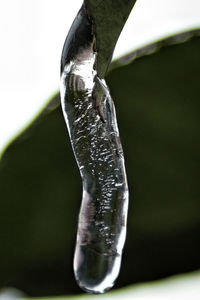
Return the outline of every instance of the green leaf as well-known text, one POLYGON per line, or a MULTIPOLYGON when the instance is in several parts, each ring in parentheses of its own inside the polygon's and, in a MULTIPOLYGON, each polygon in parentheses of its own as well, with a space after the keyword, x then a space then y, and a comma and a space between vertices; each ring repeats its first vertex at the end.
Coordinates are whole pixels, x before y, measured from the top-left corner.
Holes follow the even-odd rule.
MULTIPOLYGON (((169 275, 200 268, 200 234, 199 168, 200 158, 199 116, 200 108, 199 68, 200 64, 200 38, 196 36, 184 43, 161 47, 164 43, 160 44, 160 50, 150 55, 146 55, 126 65, 113 69, 107 76, 107 81, 116 104, 121 135, 125 153, 130 191, 130 203, 127 240, 125 248, 121 272, 115 288, 137 282, 158 279, 169 275)), ((60 107, 48 107, 26 131, 8 146, 0 162, 0 193, 1 197, 0 224, 0 234, 1 240, 0 255, 1 259, 0 286, 13 286, 22 290, 32 296, 52 295, 80 293, 73 278, 72 261, 78 214, 81 196, 81 183, 78 170, 73 155, 60 107)), ((127 58, 119 63, 127 63, 127 58)), ((199 35, 199 30, 192 34, 199 35)), ((54 99, 59 100, 58 94, 54 99)), ((146 53, 144 48, 142 54, 146 53)))

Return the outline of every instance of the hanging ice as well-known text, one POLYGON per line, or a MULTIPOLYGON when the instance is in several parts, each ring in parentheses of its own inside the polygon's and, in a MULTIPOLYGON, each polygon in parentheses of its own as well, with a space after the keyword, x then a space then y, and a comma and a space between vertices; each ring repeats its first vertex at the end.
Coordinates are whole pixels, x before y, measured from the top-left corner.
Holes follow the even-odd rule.
POLYGON ((66 39, 63 50, 61 64, 61 100, 64 117, 67 125, 74 153, 79 167, 83 185, 83 190, 81 207, 79 217, 77 239, 74 258, 74 270, 76 279, 81 288, 86 291, 92 293, 102 293, 112 287, 120 269, 122 250, 124 245, 126 233, 126 223, 128 204, 128 189, 125 170, 123 153, 118 130, 114 106, 110 94, 109 90, 104 80, 98 77, 96 66, 96 59, 98 54, 95 49, 92 23, 88 16, 84 6, 83 6, 76 18, 66 39))

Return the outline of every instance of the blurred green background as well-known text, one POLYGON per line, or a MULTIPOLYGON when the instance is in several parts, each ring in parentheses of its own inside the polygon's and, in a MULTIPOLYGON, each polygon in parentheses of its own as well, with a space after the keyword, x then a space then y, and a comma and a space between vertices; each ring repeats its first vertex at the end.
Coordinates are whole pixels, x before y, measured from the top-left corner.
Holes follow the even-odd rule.
MULTIPOLYGON (((119 126, 125 155, 130 193, 130 200, 127 239, 125 246, 120 275, 114 288, 121 287, 133 283, 158 279, 174 274, 200 269, 200 187, 199 183, 200 161, 200 137, 199 133, 200 123, 200 86, 199 82, 200 64, 200 45, 199 30, 190 34, 194 37, 177 45, 178 37, 159 43, 154 47, 148 47, 137 52, 138 58, 128 63, 127 59, 137 54, 135 53, 119 61, 108 74, 107 81, 116 105, 119 126), (158 49, 153 54, 145 55, 151 49, 158 49)), ((74 159, 60 106, 55 105, 60 100, 57 94, 54 99, 30 126, 8 146, 0 162, 0 261, 0 287, 13 286, 32 296, 61 295, 81 292, 75 282, 72 269, 73 253, 76 236, 76 229, 82 189, 79 172, 74 159)))

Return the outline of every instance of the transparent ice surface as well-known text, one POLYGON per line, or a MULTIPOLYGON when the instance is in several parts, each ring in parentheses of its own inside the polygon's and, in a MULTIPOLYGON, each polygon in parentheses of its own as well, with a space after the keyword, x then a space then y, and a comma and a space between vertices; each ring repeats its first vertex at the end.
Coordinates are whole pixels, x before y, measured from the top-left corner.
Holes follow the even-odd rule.
POLYGON ((77 50, 73 58, 66 63, 62 70, 60 92, 61 90, 61 103, 64 116, 68 129, 72 146, 80 172, 83 186, 82 201, 79 216, 78 228, 74 259, 74 270, 76 279, 80 287, 84 290, 91 293, 102 293, 111 288, 118 275, 120 269, 122 250, 124 245, 126 233, 126 224, 128 204, 128 189, 124 163, 123 153, 119 135, 114 105, 108 88, 104 80, 99 78, 95 69, 95 65, 97 53, 93 50, 92 42, 77 50))

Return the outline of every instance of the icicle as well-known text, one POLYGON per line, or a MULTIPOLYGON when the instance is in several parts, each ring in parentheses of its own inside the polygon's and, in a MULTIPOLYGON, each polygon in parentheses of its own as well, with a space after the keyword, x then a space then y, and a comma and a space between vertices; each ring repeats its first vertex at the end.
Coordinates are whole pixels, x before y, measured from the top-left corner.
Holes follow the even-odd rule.
POLYGON ((114 106, 109 90, 104 80, 99 78, 95 67, 98 54, 94 49, 94 40, 92 24, 83 7, 77 16, 66 39, 63 51, 61 63, 61 102, 64 116, 68 129, 74 153, 81 175, 83 186, 82 202, 79 217, 77 239, 74 258, 74 270, 76 279, 80 287, 84 290, 91 293, 102 293, 112 287, 120 269, 122 250, 124 245, 126 233, 126 224, 128 205, 128 189, 124 163, 123 153, 119 135, 114 106))

